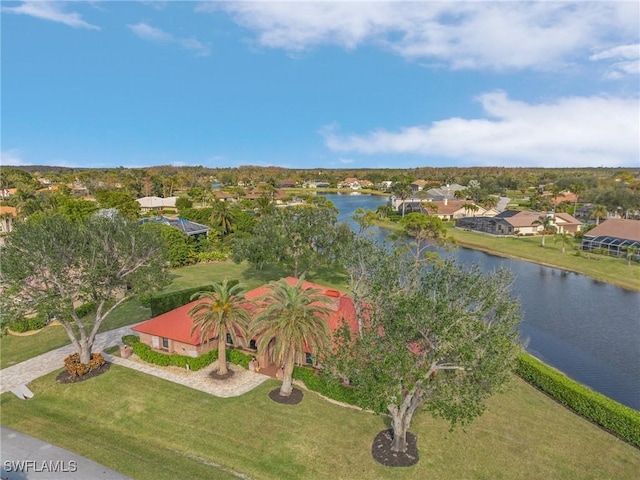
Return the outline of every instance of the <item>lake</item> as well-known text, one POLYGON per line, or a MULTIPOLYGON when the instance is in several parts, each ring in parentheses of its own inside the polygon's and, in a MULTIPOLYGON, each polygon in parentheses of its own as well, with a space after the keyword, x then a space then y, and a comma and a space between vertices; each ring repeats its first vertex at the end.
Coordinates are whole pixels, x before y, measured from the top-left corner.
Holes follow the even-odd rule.
MULTIPOLYGON (((515 276, 513 294, 521 300, 523 320, 519 328, 528 352, 579 382, 621 403, 640 410, 640 294, 559 269, 541 266, 534 263, 505 258, 466 248, 458 248, 454 252, 441 252, 454 257, 464 264, 479 264, 484 271, 491 271, 501 267, 511 270, 515 276)), ((373 210, 387 202, 387 196, 326 194, 327 198, 331 200, 339 210, 339 220, 355 224, 350 218, 358 207, 373 210)), ((383 230, 379 232, 381 240, 387 235, 383 230)))

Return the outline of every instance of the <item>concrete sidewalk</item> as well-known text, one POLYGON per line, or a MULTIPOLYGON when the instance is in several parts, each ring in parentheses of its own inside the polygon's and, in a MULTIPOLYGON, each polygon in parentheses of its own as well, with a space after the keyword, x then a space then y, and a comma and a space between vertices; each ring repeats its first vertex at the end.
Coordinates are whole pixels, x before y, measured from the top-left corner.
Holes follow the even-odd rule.
POLYGON ((6 427, 0 425, 0 448, 1 470, 0 477, 4 480, 125 480, 131 479, 106 467, 69 451, 6 427))
MULTIPOLYGON (((0 394, 11 391, 11 389, 19 385, 26 385, 40 377, 62 368, 64 363, 64 358, 68 356, 76 351, 74 345, 67 345, 40 355, 15 365, 0 370, 0 394)), ((92 351, 99 352, 110 346, 121 344, 121 337, 125 335, 133 333, 130 329, 132 325, 97 334, 92 351)))

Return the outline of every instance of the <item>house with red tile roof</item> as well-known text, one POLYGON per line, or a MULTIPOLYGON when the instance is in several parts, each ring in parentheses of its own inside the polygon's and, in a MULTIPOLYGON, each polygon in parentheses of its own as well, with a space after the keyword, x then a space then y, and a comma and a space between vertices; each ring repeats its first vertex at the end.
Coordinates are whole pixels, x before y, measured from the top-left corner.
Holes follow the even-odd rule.
MULTIPOLYGON (((215 337, 210 338, 208 343, 201 343, 199 327, 192 333, 193 322, 188 313, 192 307, 207 300, 201 299, 189 303, 135 326, 131 329, 140 334, 140 341, 157 351, 169 354, 173 353, 195 357, 217 348, 219 339, 215 337)), ((326 304, 322 304, 330 311, 326 321, 332 333, 342 325, 343 320, 347 322, 352 332, 358 332, 358 327, 354 303, 351 297, 338 290, 310 282, 304 281, 303 289, 318 288, 319 292, 330 300, 326 304)), ((261 308, 256 302, 271 290, 268 284, 256 288, 244 294, 248 301, 247 308, 253 310, 261 308)), ((226 341, 229 346, 241 348, 255 353, 255 342, 251 339, 238 338, 240 345, 233 345, 229 336, 226 341)), ((260 367, 264 368, 271 364, 271 344, 267 350, 257 357, 260 367)), ((295 285, 300 280, 293 277, 286 277, 285 281, 290 285, 295 285)))

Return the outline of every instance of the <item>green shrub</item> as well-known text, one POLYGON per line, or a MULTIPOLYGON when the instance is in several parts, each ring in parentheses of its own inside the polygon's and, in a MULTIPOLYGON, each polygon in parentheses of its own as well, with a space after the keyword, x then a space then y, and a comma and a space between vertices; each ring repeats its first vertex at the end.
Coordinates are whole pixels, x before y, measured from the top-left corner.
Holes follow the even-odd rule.
POLYGON ((207 251, 205 252, 201 252, 197 253, 198 262, 214 262, 227 260, 229 258, 229 254, 221 251, 207 251))
POLYGON ((132 334, 128 335, 124 335, 122 338, 122 342, 123 344, 128 346, 132 346, 135 344, 140 342, 140 339, 138 335, 135 335, 132 334))
POLYGON ((249 364, 253 356, 242 352, 236 349, 232 349, 226 352, 227 361, 236 365, 242 366, 243 368, 248 369, 249 364))
POLYGON ((315 370, 315 369, 308 367, 294 366, 293 378, 302 381, 309 389, 317 392, 322 395, 340 402, 354 405, 358 404, 356 392, 353 388, 347 387, 315 370))
POLYGON ((30 331, 38 330, 44 327, 48 322, 47 315, 43 313, 40 313, 35 316, 28 318, 24 318, 8 323, 8 328, 14 332, 23 333, 30 331))
POLYGON ((132 344, 133 352, 144 361, 150 363, 161 366, 175 366, 184 368, 188 365, 190 370, 199 370, 213 363, 217 358, 218 353, 216 349, 198 357, 193 357, 175 354, 165 354, 153 350, 147 345, 141 342, 132 344))
POLYGON ((160 294, 155 295, 151 297, 149 306, 150 306, 152 318, 175 309, 190 302, 193 295, 194 294, 201 291, 212 291, 213 289, 212 284, 207 284, 196 287, 160 294))
POLYGON ((93 313, 97 312, 97 304, 94 302, 88 302, 83 304, 76 308, 75 309, 77 315, 81 318, 93 313))
POLYGON ((524 353, 519 357, 516 369, 516 374, 535 387, 546 393, 563 405, 573 410, 577 413, 637 447, 640 447, 640 413, 586 387, 570 379, 560 372, 544 364, 531 355, 524 353))

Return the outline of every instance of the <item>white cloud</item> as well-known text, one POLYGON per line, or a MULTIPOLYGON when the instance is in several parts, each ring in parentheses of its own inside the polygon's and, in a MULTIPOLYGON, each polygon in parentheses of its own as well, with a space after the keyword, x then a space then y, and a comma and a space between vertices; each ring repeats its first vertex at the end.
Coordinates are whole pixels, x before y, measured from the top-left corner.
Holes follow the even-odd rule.
POLYGON ((382 129, 362 135, 340 135, 334 126, 322 130, 327 147, 334 151, 370 154, 409 154, 446 157, 460 160, 466 164, 484 165, 566 167, 571 166, 637 166, 640 161, 640 111, 638 99, 602 96, 564 98, 552 103, 534 105, 509 99, 505 93, 499 91, 481 95, 479 99, 487 117, 478 119, 450 118, 423 125, 407 127, 395 132, 382 129))
POLYGON ((343 158, 339 158, 338 161, 342 164, 351 164, 355 161, 353 159, 343 158))
POLYGON ((74 28, 82 28, 99 30, 100 28, 83 20, 79 14, 75 12, 64 12, 63 9, 65 2, 46 2, 25 1, 21 5, 14 7, 2 7, 2 12, 27 15, 38 18, 64 24, 74 28))
POLYGON ((0 152, 0 165, 9 166, 21 166, 29 164, 24 161, 16 150, 10 150, 8 151, 4 151, 0 152))
POLYGON ((204 44, 193 38, 178 38, 169 33, 143 22, 139 23, 134 25, 127 25, 130 30, 136 35, 142 39, 154 42, 167 44, 171 43, 176 44, 187 50, 191 51, 197 56, 210 56, 210 50, 209 46, 204 44))
POLYGON ((628 75, 636 74, 640 74, 640 44, 631 44, 627 45, 622 45, 604 50, 590 56, 589 59, 593 61, 608 60, 616 60, 613 64, 609 65, 605 77, 611 79, 615 79, 622 78, 628 75))
POLYGON ((289 2, 211 2, 199 4, 196 10, 202 12, 225 10, 240 25, 254 32, 260 45, 298 53, 322 45, 337 45, 350 50, 368 44, 381 46, 405 58, 442 63, 457 69, 487 68, 502 69, 536 68, 545 69, 561 66, 586 57, 591 50, 601 48, 605 40, 620 39, 621 43, 637 36, 638 3, 633 2, 437 2, 296 2, 294 9, 289 2))

